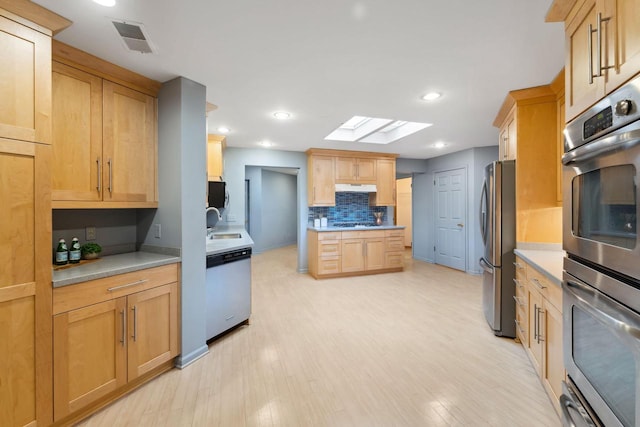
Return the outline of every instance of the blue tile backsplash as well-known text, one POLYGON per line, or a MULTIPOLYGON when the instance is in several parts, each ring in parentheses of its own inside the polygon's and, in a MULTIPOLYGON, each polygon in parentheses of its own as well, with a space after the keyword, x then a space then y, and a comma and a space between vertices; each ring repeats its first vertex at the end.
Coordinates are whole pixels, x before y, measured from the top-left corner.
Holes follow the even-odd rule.
POLYGON ((326 217, 329 223, 340 222, 344 222, 365 223, 374 221, 374 212, 383 212, 383 223, 387 225, 387 206, 369 206, 369 193, 345 192, 336 192, 336 207, 309 207, 308 218, 309 223, 312 223, 315 218, 326 217))

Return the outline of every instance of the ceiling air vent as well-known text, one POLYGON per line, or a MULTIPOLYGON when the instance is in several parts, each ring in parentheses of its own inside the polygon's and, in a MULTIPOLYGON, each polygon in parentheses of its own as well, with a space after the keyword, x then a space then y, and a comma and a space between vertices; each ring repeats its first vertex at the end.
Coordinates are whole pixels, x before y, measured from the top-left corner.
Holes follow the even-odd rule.
POLYGON ((146 34, 146 31, 141 23, 111 20, 111 21, 124 44, 125 48, 131 51, 142 53, 155 53, 156 50, 146 34))

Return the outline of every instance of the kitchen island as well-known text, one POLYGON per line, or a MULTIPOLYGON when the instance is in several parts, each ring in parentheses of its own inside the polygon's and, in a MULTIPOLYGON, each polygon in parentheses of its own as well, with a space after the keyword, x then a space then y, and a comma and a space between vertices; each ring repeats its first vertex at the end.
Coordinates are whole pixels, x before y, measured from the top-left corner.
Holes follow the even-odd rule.
POLYGON ((349 227, 341 226, 315 227, 310 225, 307 230, 307 234, 309 261, 309 272, 315 279, 334 277, 339 277, 402 271, 403 267, 404 247, 404 227, 391 225, 369 226, 353 226, 349 227))

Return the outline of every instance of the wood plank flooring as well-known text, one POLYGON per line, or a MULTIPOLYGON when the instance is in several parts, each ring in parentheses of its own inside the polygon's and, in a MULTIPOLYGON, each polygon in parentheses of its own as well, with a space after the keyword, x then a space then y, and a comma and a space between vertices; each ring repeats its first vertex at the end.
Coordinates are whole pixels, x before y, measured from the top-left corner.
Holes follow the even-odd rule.
POLYGON ((374 426, 560 426, 560 422, 520 344, 493 335, 484 320, 481 305, 481 278, 439 266, 412 260, 407 251, 405 272, 348 278, 317 280, 296 272, 296 247, 286 247, 254 256, 252 260, 253 288, 253 312, 250 325, 242 327, 212 343, 209 354, 183 370, 171 371, 84 421, 83 426, 374 426))

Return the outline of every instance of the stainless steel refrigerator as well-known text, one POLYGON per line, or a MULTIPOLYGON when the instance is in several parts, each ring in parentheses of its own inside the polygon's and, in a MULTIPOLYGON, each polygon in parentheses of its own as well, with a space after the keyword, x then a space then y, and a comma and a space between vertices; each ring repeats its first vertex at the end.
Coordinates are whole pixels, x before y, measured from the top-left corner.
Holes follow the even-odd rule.
POLYGON ((514 254, 516 233, 515 226, 516 217, 515 206, 515 160, 493 162, 485 167, 483 185, 480 200, 480 229, 484 245, 484 256, 478 261, 483 270, 483 307, 485 318, 496 336, 515 337, 515 311, 514 254))

